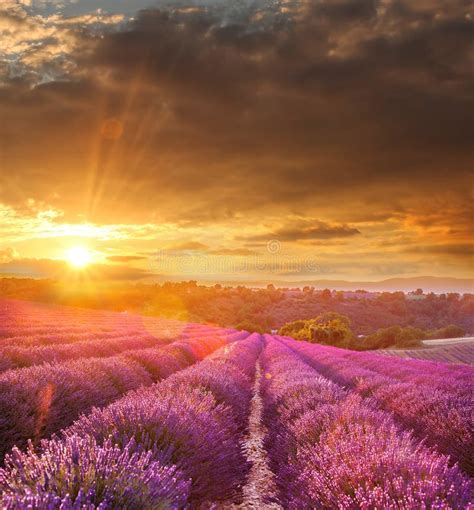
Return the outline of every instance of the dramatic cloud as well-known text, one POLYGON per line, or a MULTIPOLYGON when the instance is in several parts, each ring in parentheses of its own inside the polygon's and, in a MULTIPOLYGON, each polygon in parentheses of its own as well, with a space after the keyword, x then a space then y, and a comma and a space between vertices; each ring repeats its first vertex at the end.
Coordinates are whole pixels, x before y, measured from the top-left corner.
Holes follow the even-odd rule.
POLYGON ((351 237, 361 233, 355 228, 344 225, 331 225, 321 222, 315 221, 313 222, 299 222, 293 226, 292 225, 281 228, 275 231, 262 234, 244 237, 240 238, 249 241, 264 241, 268 242, 272 240, 293 242, 298 241, 326 240, 336 238, 342 238, 351 237))
POLYGON ((472 265, 474 262, 474 247, 471 242, 471 244, 465 243, 467 244, 455 244, 437 245, 433 245, 414 247, 409 248, 407 251, 414 253, 422 254, 443 255, 449 256, 453 257, 466 259, 466 263, 472 265))
MULTIPOLYGON (((251 255, 252 248, 275 238, 296 257, 314 249, 323 266, 351 277, 354 270, 349 252, 365 259, 374 272, 400 273, 426 271, 463 275, 467 265, 452 253, 472 242, 472 219, 473 59, 472 44, 473 14, 464 0, 432 1, 384 0, 261 1, 255 2, 192 2, 190 7, 174 2, 155 3, 159 8, 134 13, 119 6, 124 2, 98 1, 101 11, 92 11, 92 2, 6 2, 0 9, 0 207, 0 231, 9 247, 33 237, 52 238, 56 232, 89 232, 91 238, 114 241, 112 255, 157 249, 194 250, 222 256, 251 255), (37 205, 34 212, 23 211, 28 200, 37 205)), ((128 5, 144 7, 139 0, 128 5)))
POLYGON ((0 54, 6 67, 6 76, 0 76, 0 82, 8 78, 21 77, 28 79, 31 83, 45 82, 63 78, 64 75, 75 72, 75 61, 69 56, 76 51, 83 51, 86 40, 82 32, 87 29, 90 37, 94 34, 100 33, 108 26, 116 27, 124 18, 120 15, 108 15, 98 12, 72 17, 64 17, 58 14, 47 16, 32 16, 24 7, 29 4, 23 2, 12 2, 8 0, 0 6, 0 54))
POLYGON ((169 236, 170 226, 165 224, 96 224, 82 220, 72 223, 65 222, 65 212, 30 199, 14 207, 0 203, 0 236, 5 241, 23 241, 35 238, 49 239, 56 238, 100 239, 108 241, 130 239, 148 239, 155 240, 161 236, 169 236))

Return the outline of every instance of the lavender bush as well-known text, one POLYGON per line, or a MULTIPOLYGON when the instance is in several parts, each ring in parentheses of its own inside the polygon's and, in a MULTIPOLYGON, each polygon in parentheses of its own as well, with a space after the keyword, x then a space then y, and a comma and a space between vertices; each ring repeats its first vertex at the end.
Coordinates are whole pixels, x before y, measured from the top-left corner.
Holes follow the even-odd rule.
POLYGON ((152 460, 152 452, 138 452, 133 441, 122 448, 113 445, 109 439, 99 446, 91 436, 84 437, 72 436, 62 441, 54 440, 41 442, 40 453, 36 453, 31 444, 25 454, 15 448, 6 458, 5 469, 0 470, 0 488, 3 495, 0 500, 4 509, 94 509, 159 509, 184 508, 187 503, 190 482, 174 467, 161 464, 158 460, 152 460))

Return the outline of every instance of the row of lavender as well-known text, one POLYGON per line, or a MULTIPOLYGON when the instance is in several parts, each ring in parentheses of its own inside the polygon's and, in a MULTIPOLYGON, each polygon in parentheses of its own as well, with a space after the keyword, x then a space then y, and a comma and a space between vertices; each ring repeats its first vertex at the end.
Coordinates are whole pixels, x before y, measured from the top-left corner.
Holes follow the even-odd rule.
POLYGON ((32 444, 24 454, 18 448, 6 457, 5 468, 0 473, 1 504, 4 509, 102 509, 115 508, 134 509, 205 508, 215 502, 239 502, 242 496, 242 485, 249 467, 241 448, 241 442, 246 430, 256 363, 262 347, 261 336, 254 334, 245 339, 225 346, 198 364, 172 375, 164 381, 128 394, 123 398, 103 409, 95 409, 87 416, 83 416, 57 438, 43 440, 39 448, 34 449, 32 444))
POLYGON ((144 349, 167 343, 177 339, 208 335, 226 335, 232 331, 206 325, 182 323, 182 322, 151 317, 142 317, 121 313, 103 312, 66 307, 50 306, 16 301, 0 300, 0 372, 10 369, 26 367, 51 362, 57 362, 88 357, 104 357, 113 356, 123 351, 134 349, 144 349), (25 319, 37 324, 25 323, 25 319))
POLYGON ((245 337, 249 334, 242 332, 203 337, 191 337, 163 346, 145 349, 133 349, 105 358, 84 358, 62 363, 50 363, 17 370, 8 370, 0 375, 0 459, 15 445, 24 448, 29 438, 35 442, 56 432, 69 425, 82 413, 87 413, 94 407, 102 407, 116 400, 128 391, 144 386, 148 386, 204 358, 218 348, 245 337))
POLYGON ((282 340, 306 359, 318 372, 364 398, 372 400, 381 409, 392 414, 398 424, 414 431, 418 438, 425 440, 427 444, 448 455, 468 473, 474 476, 474 464, 472 455, 473 439, 473 415, 474 371, 473 367, 448 365, 441 363, 407 361, 374 355, 369 353, 359 353, 288 340, 282 340))
MULTIPOLYGON (((265 422, 268 432, 266 443, 270 458, 270 466, 275 474, 279 492, 278 503, 289 509, 323 508, 336 509, 412 509, 416 508, 451 509, 465 509, 470 504, 472 493, 471 480, 456 466, 451 466, 447 457, 427 448, 395 420, 392 414, 381 409, 376 402, 330 380, 313 367, 320 347, 266 336, 267 344, 262 357, 262 365, 265 371, 263 394, 265 405, 265 422)), ((332 367, 337 371, 337 363, 332 367)))
POLYGON ((125 336, 100 338, 96 340, 90 339, 78 342, 52 345, 35 345, 31 346, 13 345, 7 346, 0 348, 0 372, 13 369, 33 366, 45 363, 63 362, 80 358, 95 357, 106 357, 115 355, 119 352, 134 349, 144 349, 153 347, 166 342, 151 335, 130 334, 125 336))
POLYGON ((474 365, 474 342, 471 338, 471 340, 454 344, 449 344, 420 349, 396 349, 384 350, 382 354, 404 358, 408 358, 433 361, 465 364, 474 365))
POLYGON ((104 337, 123 336, 128 333, 146 333, 149 329, 148 325, 162 331, 168 328, 173 329, 199 326, 166 319, 150 317, 144 317, 131 314, 36 303, 14 300, 0 299, 0 345, 20 344, 24 345, 53 344, 58 342, 63 343, 86 339, 92 336, 97 339, 104 337))
MULTIPOLYGON (((171 338, 200 334, 211 331, 220 332, 223 328, 202 324, 186 324, 155 318, 143 317, 141 322, 133 325, 128 322, 116 322, 113 329, 104 331, 94 323, 89 324, 89 329, 79 332, 81 333, 65 331, 61 324, 54 321, 50 323, 47 335, 37 331, 26 331, 16 327, 10 330, 11 335, 1 339, 0 344, 1 350, 7 347, 18 346, 26 348, 31 347, 55 347, 61 345, 78 344, 86 341, 109 340, 115 340, 134 335, 138 338, 154 337, 165 341, 171 338)), ((117 318, 122 315, 117 313, 117 318)))
POLYGON ((208 336, 217 336, 225 338, 229 334, 233 334, 235 330, 225 330, 209 327, 195 330, 187 330, 185 334, 181 331, 174 333, 168 332, 166 336, 159 333, 143 335, 131 332, 124 336, 111 338, 93 339, 72 343, 24 347, 20 346, 7 346, 0 349, 0 372, 14 369, 34 366, 46 363, 53 363, 92 357, 109 357, 128 350, 146 349, 166 344, 177 339, 204 338, 208 336))

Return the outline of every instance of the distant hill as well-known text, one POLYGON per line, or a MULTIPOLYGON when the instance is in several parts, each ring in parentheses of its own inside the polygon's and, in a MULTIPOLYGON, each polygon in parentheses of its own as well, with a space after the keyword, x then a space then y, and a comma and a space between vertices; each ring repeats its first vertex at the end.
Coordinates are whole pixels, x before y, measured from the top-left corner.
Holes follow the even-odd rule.
MULTIPOLYGON (((326 280, 322 279, 318 280, 294 281, 274 281, 273 283, 279 287, 294 287, 313 286, 317 288, 328 288, 334 290, 351 290, 364 289, 368 291, 400 291, 409 292, 421 287, 425 293, 429 292, 442 293, 452 292, 465 293, 474 293, 474 279, 464 279, 449 277, 419 276, 421 277, 408 277, 392 278, 380 281, 356 281, 334 280, 326 280)), ((257 284, 263 285, 263 281, 257 284)))

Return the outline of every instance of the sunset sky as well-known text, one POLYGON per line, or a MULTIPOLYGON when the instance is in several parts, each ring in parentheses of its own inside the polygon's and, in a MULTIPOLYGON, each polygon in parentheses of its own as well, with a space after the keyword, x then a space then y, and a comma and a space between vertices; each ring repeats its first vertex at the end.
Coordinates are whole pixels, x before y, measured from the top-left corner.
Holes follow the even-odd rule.
POLYGON ((474 12, 465 0, 194 0, 153 2, 141 0, 1 0, 0 5, 0 275, 59 277, 70 270, 88 270, 102 279, 117 280, 160 278, 243 280, 299 280, 314 279, 379 280, 395 276, 473 276, 473 83, 474 55, 472 43, 474 12))

